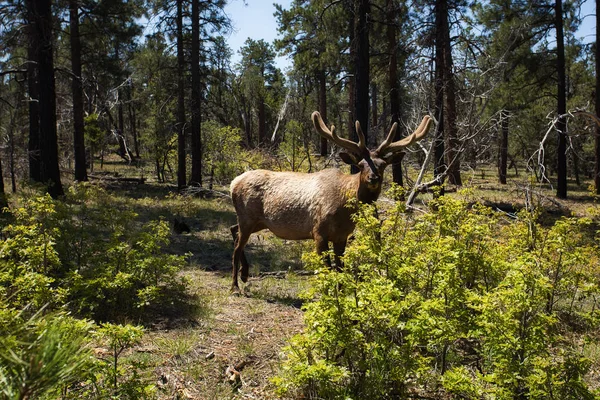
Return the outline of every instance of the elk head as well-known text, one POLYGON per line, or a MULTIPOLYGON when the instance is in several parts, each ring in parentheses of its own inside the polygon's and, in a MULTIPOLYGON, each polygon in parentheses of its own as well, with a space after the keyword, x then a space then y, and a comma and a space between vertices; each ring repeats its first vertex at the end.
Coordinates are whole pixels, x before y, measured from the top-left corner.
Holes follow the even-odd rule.
POLYGON ((383 179, 383 172, 388 165, 399 163, 404 156, 403 149, 413 143, 423 138, 429 130, 432 120, 430 116, 425 116, 417 129, 409 136, 394 142, 393 140, 397 130, 398 124, 394 123, 389 132, 386 139, 375 149, 371 150, 366 147, 364 134, 358 120, 355 124, 356 130, 359 139, 358 143, 338 136, 335 132, 335 128, 333 124, 330 129, 324 123, 319 112, 315 111, 312 115, 312 121, 318 133, 323 137, 331 141, 347 151, 340 152, 339 156, 345 163, 357 166, 360 172, 360 186, 373 194, 376 199, 380 192, 383 179))

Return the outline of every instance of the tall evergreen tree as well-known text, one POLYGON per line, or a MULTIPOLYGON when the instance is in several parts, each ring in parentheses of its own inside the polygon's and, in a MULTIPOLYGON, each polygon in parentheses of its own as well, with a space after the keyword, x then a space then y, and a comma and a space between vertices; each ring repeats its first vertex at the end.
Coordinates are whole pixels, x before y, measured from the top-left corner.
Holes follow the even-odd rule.
POLYGON ((566 114, 566 74, 565 59, 564 38, 563 13, 562 0, 555 0, 555 21, 557 52, 556 64, 558 80, 557 83, 557 116, 556 129, 558 134, 557 157, 557 197, 562 198, 567 198, 567 157, 566 153, 567 149, 566 114))
POLYGON ((29 106, 29 127, 28 148, 29 176, 32 180, 37 182, 41 181, 40 152, 39 100, 39 84, 38 69, 36 61, 38 59, 39 47, 39 40, 37 36, 37 18, 36 1, 32 0, 27 0, 25 4, 26 6, 26 19, 28 40, 27 51, 28 60, 27 67, 27 75, 29 106))
MULTIPOLYGON (((360 124, 365 135, 365 139, 368 143, 369 137, 369 98, 370 76, 369 32, 369 22, 368 17, 370 9, 370 5, 368 0, 355 0, 354 7, 355 12, 354 41, 353 67, 354 73, 354 102, 352 106, 354 110, 354 117, 360 124)), ((356 132, 352 129, 354 141, 358 141, 358 137, 356 132)))
POLYGON ((82 76, 81 53, 81 45, 79 27, 79 8, 77 0, 69 0, 70 24, 70 41, 71 53, 72 75, 73 125, 74 129, 73 134, 75 168, 75 180, 80 181, 87 181, 87 177, 84 134, 84 113, 82 76))
MULTIPOLYGON (((596 32, 595 55, 595 72, 596 76, 595 85, 595 109, 596 117, 600 119, 600 38, 600 0, 596 0, 596 32)), ((594 173, 595 191, 596 195, 600 195, 600 124, 596 124, 594 146, 595 162, 594 173)))
POLYGON ((8 206, 7 198, 6 198, 3 174, 1 156, 0 159, 0 210, 8 206))
POLYGON ((31 60, 36 63, 38 79, 39 101, 39 156, 40 163, 39 182, 46 184, 48 193, 55 198, 64 194, 60 176, 56 120, 56 100, 53 46, 54 39, 52 26, 53 18, 50 0, 36 1, 29 0, 27 5, 33 19, 27 22, 34 24, 32 31, 31 44, 36 50, 37 59, 31 60))
POLYGON ((176 36, 177 62, 177 96, 178 101, 177 110, 177 121, 176 125, 178 141, 178 152, 177 185, 179 189, 183 188, 186 184, 186 170, 187 166, 186 159, 186 148, 185 125, 186 121, 185 114, 185 61, 184 46, 183 23, 183 0, 176 0, 176 36))
POLYGON ((202 153, 201 130, 201 93, 200 60, 200 0, 192 0, 191 13, 192 34, 191 43, 191 78, 192 82, 191 99, 191 157, 192 169, 191 167, 190 185, 197 185, 202 186, 202 153))

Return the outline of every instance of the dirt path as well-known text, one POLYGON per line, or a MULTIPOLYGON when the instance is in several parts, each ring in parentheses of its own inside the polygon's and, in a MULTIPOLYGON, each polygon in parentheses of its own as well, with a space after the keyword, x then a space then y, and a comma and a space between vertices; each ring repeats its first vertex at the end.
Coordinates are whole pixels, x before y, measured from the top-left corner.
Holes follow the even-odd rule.
POLYGON ((151 354, 151 364, 155 365, 154 372, 160 398, 207 399, 275 399, 274 389, 269 379, 276 374, 283 346, 288 338, 302 330, 302 311, 279 300, 282 287, 298 287, 298 278, 290 280, 270 278, 252 279, 250 285, 252 293, 247 296, 233 296, 228 293, 229 280, 217 272, 193 271, 186 273, 198 292, 200 300, 204 302, 205 314, 181 327, 159 326, 148 334, 144 344, 136 351, 151 354))

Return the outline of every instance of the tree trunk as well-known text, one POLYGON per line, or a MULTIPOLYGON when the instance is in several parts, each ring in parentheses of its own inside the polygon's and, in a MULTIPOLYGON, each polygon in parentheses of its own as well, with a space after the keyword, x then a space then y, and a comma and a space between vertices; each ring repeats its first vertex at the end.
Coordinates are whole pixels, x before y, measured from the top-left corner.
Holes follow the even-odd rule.
MULTIPOLYGON (((320 69, 317 74, 319 83, 319 111, 324 121, 327 125, 327 107, 326 78, 326 74, 324 69, 320 69)), ((328 156, 328 141, 326 138, 320 137, 320 156, 328 156)))
POLYGON ((444 125, 446 136, 446 163, 448 170, 448 179, 451 184, 458 185, 462 185, 462 181, 460 173, 460 146, 456 124, 456 93, 453 69, 452 46, 450 35, 448 1, 444 0, 442 9, 443 11, 442 19, 443 47, 443 74, 445 103, 444 112, 446 120, 444 125))
POLYGON ((183 0, 177 0, 177 61, 178 87, 177 125, 178 145, 178 159, 177 182, 178 188, 181 189, 186 185, 186 149, 185 126, 185 87, 184 70, 185 66, 183 28, 183 8, 182 4, 183 0))
POLYGON ((39 116, 39 80, 37 62, 39 55, 40 38, 38 36, 38 31, 36 27, 38 18, 37 17, 36 0, 26 0, 27 16, 28 50, 27 77, 28 81, 29 113, 29 134, 28 147, 29 175, 30 179, 37 182, 41 182, 40 152, 39 135, 40 137, 39 116))
MULTIPOLYGON (((435 178, 446 173, 446 166, 444 160, 444 123, 445 119, 444 100, 444 45, 443 47, 444 35, 443 31, 445 15, 444 16, 445 4, 445 0, 436 0, 435 11, 436 28, 435 49, 435 113, 438 120, 438 125, 435 137, 434 154, 434 172, 435 178)), ((439 185, 443 184, 443 180, 441 180, 439 185)))
POLYGON ((567 145, 566 130, 566 91, 565 58, 563 26, 562 0, 556 0, 555 5, 555 22, 557 45, 557 71, 558 75, 557 96, 557 108, 558 120, 556 124, 556 128, 558 132, 557 161, 557 197, 563 199, 567 198, 567 162, 566 149, 567 145))
MULTIPOLYGON (((371 127, 374 127, 378 125, 378 90, 377 85, 374 81, 371 85, 371 127)), ((377 141, 377 136, 374 131, 371 135, 371 139, 370 144, 371 146, 375 146, 377 141)))
POLYGON ((138 134, 137 119, 135 109, 133 102, 134 94, 134 89, 133 82, 130 82, 130 87, 128 91, 128 110, 129 122, 132 133, 134 145, 135 156, 138 161, 140 157, 139 140, 138 134))
MULTIPOLYGON (((118 100, 117 109, 117 122, 115 127, 117 132, 116 136, 119 146, 119 154, 126 162, 131 162, 131 158, 126 144, 124 128, 123 117, 123 111, 121 94, 121 90, 120 86, 117 90, 117 96, 118 100)), ((120 57, 120 44, 118 41, 115 45, 115 57, 118 61, 120 57)))
POLYGON ((192 0, 192 13, 191 17, 192 21, 191 58, 192 89, 191 100, 191 145, 192 165, 190 181, 190 185, 202 186, 202 154, 201 131, 201 88, 199 63, 200 41, 199 0, 192 0))
MULTIPOLYGON (((396 11, 395 7, 394 0, 387 0, 386 20, 387 24, 386 34, 387 38, 387 46, 389 55, 388 72, 388 83, 389 97, 391 121, 391 125, 400 122, 400 102, 398 76, 398 67, 397 34, 398 28, 395 22, 396 11)), ((399 162, 392 165, 392 181, 398 185, 403 186, 402 164, 399 162)), ((397 129, 394 140, 399 140, 401 137, 401 129, 397 129)))
POLYGON ((8 206, 7 200, 5 192, 5 188, 4 184, 2 167, 1 156, 0 157, 0 213, 3 208, 4 208, 8 206))
MULTIPOLYGON (((369 56, 369 29, 368 24, 369 0, 355 0, 356 21, 354 38, 356 46, 353 60, 355 76, 354 117, 358 120, 365 135, 365 142, 369 143, 369 75, 370 71, 369 56)), ((353 128, 353 140, 358 141, 358 136, 353 128)))
MULTIPOLYGON (((354 74, 349 77, 348 82, 348 124, 348 138, 356 138, 354 123, 356 119, 355 102, 356 70, 354 74)), ((350 60, 355 61, 356 57, 357 46, 355 29, 356 23, 354 16, 356 11, 356 5, 354 1, 345 3, 349 8, 349 29, 348 33, 350 46, 349 51, 350 60)), ((357 168, 351 165, 351 172, 354 173, 358 172, 357 168)))
POLYGON ((37 35, 40 40, 38 57, 39 91, 40 155, 40 181, 48 185, 47 190, 52 197, 56 198, 64 194, 63 188, 61 183, 59 166, 56 119, 55 79, 54 75, 53 52, 52 13, 50 0, 35 1, 38 10, 36 25, 37 35))
POLYGON ((509 113, 505 110, 501 110, 501 130, 499 140, 498 167, 498 171, 499 181, 502 185, 507 183, 507 172, 508 150, 509 117, 509 113))
MULTIPOLYGON (((596 116, 600 119, 600 46, 598 45, 600 42, 600 0, 596 0, 596 35, 595 58, 596 81, 595 84, 595 108, 596 116)), ((594 175, 595 191, 596 195, 600 195, 600 125, 596 124, 595 135, 595 147, 594 145, 595 163, 594 175)))
POLYGON ((265 142, 266 124, 266 120, 265 99, 261 96, 259 96, 258 101, 258 145, 260 147, 264 146, 265 142))
POLYGON ((72 74, 73 120, 74 132, 73 136, 74 150, 74 160, 75 162, 74 173, 76 181, 87 181, 86 159, 84 135, 84 110, 82 81, 81 48, 79 29, 79 15, 78 4, 76 0, 70 0, 69 4, 70 16, 70 38, 71 52, 72 74))

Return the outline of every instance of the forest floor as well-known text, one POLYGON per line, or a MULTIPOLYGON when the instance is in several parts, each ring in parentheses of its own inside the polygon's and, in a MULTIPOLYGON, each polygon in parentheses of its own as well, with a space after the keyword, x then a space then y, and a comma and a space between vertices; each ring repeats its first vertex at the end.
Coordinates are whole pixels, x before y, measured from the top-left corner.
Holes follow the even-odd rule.
MULTIPOLYGON (((231 295, 231 256, 233 244, 229 228, 237 219, 225 188, 192 196, 174 196, 175 189, 166 185, 126 183, 122 185, 108 183, 109 190, 139 213, 141 223, 162 218, 172 223, 175 218, 189 224, 191 233, 173 234, 169 252, 188 256, 188 265, 183 274, 188 280, 189 291, 197 306, 195 313, 184 318, 156 320, 149 327, 142 343, 129 351, 126 357, 140 369, 144 378, 156 385, 158 397, 166 399, 272 399, 277 397, 270 379, 276 375, 287 339, 303 330, 302 300, 300 295, 310 284, 310 274, 302 269, 301 253, 312 250, 312 243, 283 241, 266 232, 253 235, 247 248, 251 277, 242 295, 231 295)), ((481 174, 470 178, 471 198, 511 214, 524 206, 531 190, 519 182, 502 187, 490 181, 495 178, 481 174)), ((547 209, 545 217, 553 220, 562 215, 584 215, 593 198, 584 187, 572 185, 570 189, 570 200, 556 201, 550 188, 532 197, 547 209)), ((384 207, 392 200, 384 198, 380 200, 384 207)))
MULTIPOLYGON (((188 264, 183 272, 194 311, 191 315, 155 320, 148 325, 142 343, 123 354, 128 365, 136 365, 144 380, 157 386, 158 399, 271 399, 276 398, 270 379, 276 375, 282 355, 282 349, 290 337, 303 331, 302 301, 298 295, 309 286, 310 273, 302 270, 301 257, 303 252, 312 249, 311 242, 288 242, 275 238, 269 232, 253 235, 246 251, 251 264, 251 276, 247 284, 240 283, 244 294, 237 295, 231 294, 231 258, 233 243, 229 227, 236 222, 235 213, 224 188, 211 192, 202 192, 200 196, 177 196, 173 187, 157 184, 104 181, 103 185, 113 194, 115 201, 124 204, 137 213, 141 223, 162 218, 172 224, 175 218, 186 223, 192 232, 180 234, 173 232, 167 252, 187 256, 188 264), (211 198, 202 199, 207 193, 211 198)), ((100 353, 107 350, 96 349, 100 353)))

